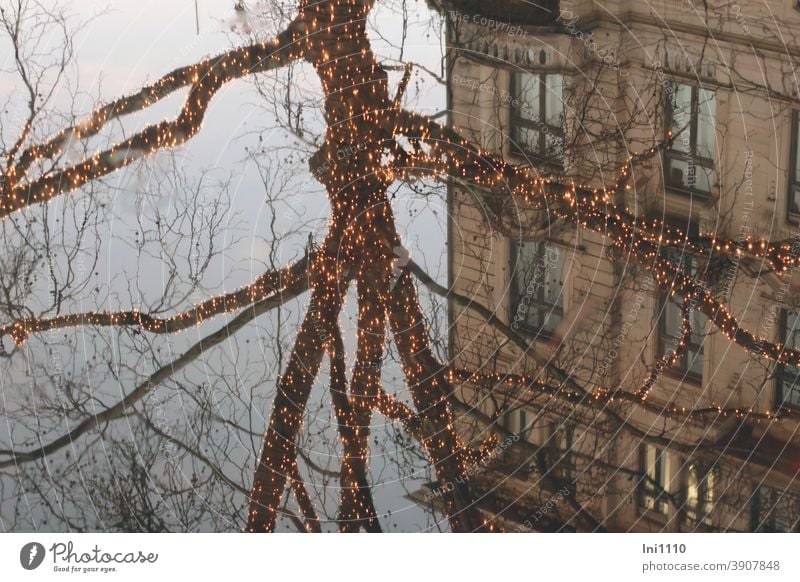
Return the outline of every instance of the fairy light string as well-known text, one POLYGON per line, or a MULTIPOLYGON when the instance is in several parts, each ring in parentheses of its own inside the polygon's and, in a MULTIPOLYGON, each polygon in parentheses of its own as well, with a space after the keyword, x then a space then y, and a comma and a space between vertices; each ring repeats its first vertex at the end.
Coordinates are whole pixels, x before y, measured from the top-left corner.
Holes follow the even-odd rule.
POLYGON ((321 322, 333 321, 341 309, 343 301, 343 291, 348 277, 337 268, 335 254, 331 255, 330 250, 324 246, 311 264, 310 277, 312 292, 308 309, 300 328, 284 374, 280 379, 277 392, 273 402, 273 410, 265 434, 250 493, 250 505, 247 527, 247 531, 273 531, 280 498, 297 457, 296 438, 301 426, 308 398, 322 362, 329 337, 321 331, 321 322))
POLYGON ((218 315, 238 311, 307 279, 309 257, 305 257, 292 265, 263 274, 252 283, 233 292, 214 297, 183 311, 168 317, 160 318, 136 309, 118 312, 94 312, 71 314, 49 318, 28 318, 0 327, 0 338, 10 334, 18 348, 23 346, 30 335, 55 329, 68 328, 85 325, 96 326, 136 327, 141 330, 156 334, 177 333, 210 320, 218 315))
POLYGON ((346 374, 345 351, 340 328, 335 324, 329 350, 331 376, 330 383, 331 399, 337 419, 339 435, 343 445, 343 453, 340 480, 341 486, 339 508, 337 518, 341 532, 355 532, 362 526, 366 532, 380 532, 381 529, 367 477, 366 453, 369 419, 364 419, 365 407, 367 416, 370 409, 353 397, 348 396, 346 374))
POLYGON ((778 418, 800 420, 800 412, 795 409, 782 409, 776 412, 770 411, 759 411, 749 406, 726 406, 712 402, 707 406, 689 407, 670 402, 664 404, 647 401, 638 394, 619 389, 613 390, 600 388, 590 392, 574 389, 567 386, 550 384, 536 377, 506 373, 483 373, 450 367, 446 373, 452 382, 485 387, 488 390, 511 395, 520 400, 529 395, 531 399, 543 395, 549 395, 570 404, 591 407, 619 404, 634 404, 658 416, 674 418, 679 421, 688 420, 700 422, 730 417, 746 418, 759 422, 764 421, 773 422, 778 418))
MULTIPOLYGON (((689 297, 698 283, 671 264, 663 255, 666 249, 672 248, 707 259, 714 254, 747 254, 767 261, 778 275, 784 275, 800 263, 800 257, 789 242, 774 243, 751 239, 732 241, 716 237, 691 237, 680 229, 656 219, 636 217, 612 203, 609 191, 602 188, 594 189, 536 175, 532 169, 508 164, 487 153, 479 151, 462 139, 458 144, 448 140, 453 131, 416 114, 407 116, 415 123, 403 128, 407 135, 417 135, 434 151, 430 154, 418 152, 409 156, 404 167, 387 169, 397 179, 410 179, 447 175, 488 190, 506 193, 535 208, 545 208, 552 215, 609 237, 613 246, 635 260, 653 274, 659 287, 689 297)), ((700 295, 695 308, 705 314, 730 339, 749 352, 786 364, 800 365, 800 351, 755 335, 739 325, 737 319, 706 289, 700 295)))
POLYGON ((661 375, 662 371, 669 368, 682 357, 691 338, 693 332, 691 323, 692 305, 694 295, 683 298, 681 326, 682 334, 676 341, 672 348, 668 349, 667 353, 663 354, 656 365, 652 367, 651 371, 641 387, 636 392, 637 396, 643 400, 647 398, 651 390, 661 375))
POLYGON ((139 159, 150 156, 161 149, 176 147, 186 142, 200 130, 207 109, 216 92, 228 82, 251 74, 277 69, 301 57, 303 49, 296 23, 273 40, 233 50, 216 57, 175 71, 130 97, 120 99, 96 110, 83 122, 60 132, 43 144, 30 147, 20 154, 17 160, 10 160, 4 173, 0 193, 0 217, 6 217, 12 212, 33 204, 48 202, 58 195, 74 191, 89 182, 129 165, 139 159), (143 130, 103 151, 98 151, 79 163, 26 180, 31 168, 46 160, 54 160, 69 144, 82 142, 95 135, 111 120, 148 107, 182 87, 189 88, 183 107, 176 118, 147 126, 143 130))

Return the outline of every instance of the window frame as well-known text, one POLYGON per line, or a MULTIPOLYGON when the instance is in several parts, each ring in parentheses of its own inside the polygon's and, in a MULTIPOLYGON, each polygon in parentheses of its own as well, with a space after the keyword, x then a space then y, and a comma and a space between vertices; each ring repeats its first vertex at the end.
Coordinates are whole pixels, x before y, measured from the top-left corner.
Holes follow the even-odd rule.
POLYGON ((502 408, 501 422, 502 428, 506 431, 527 441, 532 433, 533 423, 528 421, 526 409, 522 406, 512 407, 504 404, 502 408))
POLYGON ((682 482, 683 488, 683 500, 682 515, 685 521, 693 525, 711 525, 711 513, 714 508, 716 500, 714 494, 717 478, 715 465, 708 467, 698 460, 686 460, 684 466, 684 474, 682 482), (693 470, 695 470, 697 485, 697 496, 696 505, 692 506, 689 501, 689 480, 693 470), (712 482, 709 487, 709 478, 712 482))
MULTIPOLYGON (((707 321, 705 321, 703 330, 699 332, 693 325, 692 336, 677 361, 670 366, 664 368, 663 372, 668 375, 697 384, 701 384, 703 380, 703 369, 705 365, 705 340, 707 321), (701 370, 699 374, 691 370, 689 359, 691 353, 697 353, 701 359, 701 370), (703 337, 699 338, 699 343, 693 342, 694 336, 699 334, 703 337)), ((667 333, 667 302, 673 302, 682 312, 682 305, 668 292, 660 292, 657 304, 658 312, 658 353, 657 358, 663 357, 674 338, 667 333)), ((683 255, 679 258, 685 271, 692 273, 696 272, 696 267, 693 263, 694 256, 683 255)), ((695 309, 694 313, 698 313, 695 309)))
POLYGON ((519 430, 517 433, 523 440, 528 441, 532 432, 532 423, 528 422, 527 413, 524 407, 520 407, 518 413, 519 430))
POLYGON ((565 164, 565 155, 564 151, 565 137, 564 125, 565 119, 563 96, 564 76, 562 72, 554 72, 519 70, 510 70, 509 130, 508 141, 510 153, 547 166, 556 171, 563 171, 565 164), (518 93, 517 80, 518 75, 526 73, 535 76, 539 83, 539 102, 538 121, 525 119, 519 112, 519 108, 513 104, 523 102, 518 93), (557 76, 561 78, 562 95, 561 108, 561 125, 557 126, 548 123, 547 100, 547 95, 550 89, 545 78, 550 76, 557 76), (539 132, 539 138, 538 151, 533 151, 527 148, 518 133, 520 128, 526 128, 533 129, 539 132), (548 133, 553 135, 562 142, 562 152, 560 156, 546 156, 548 133))
POLYGON ((639 481, 637 489, 637 504, 640 510, 653 512, 664 516, 668 515, 668 502, 669 464, 668 451, 645 442, 639 449, 639 469, 642 476, 639 481), (648 460, 648 452, 651 448, 654 452, 654 476, 650 475, 648 460), (662 491, 655 491, 656 486, 651 484, 649 480, 653 481, 662 491))
MULTIPOLYGON (((775 370, 775 401, 774 406, 775 410, 784 409, 791 409, 800 410, 800 367, 797 368, 797 372, 793 374, 787 370, 788 366, 784 364, 777 364, 775 370), (792 401, 784 402, 785 397, 784 392, 784 384, 788 378, 793 378, 791 392, 797 394, 798 400, 795 402, 792 401)), ((779 320, 779 341, 786 347, 787 339, 789 331, 788 326, 788 318, 791 312, 795 316, 800 324, 800 314, 782 307, 779 320)), ((792 345, 793 348, 800 348, 800 346, 796 346, 792 345)))
POLYGON ((558 423, 550 420, 548 440, 553 444, 550 448, 555 451, 557 456, 551 468, 562 481, 567 481, 574 482, 577 470, 574 453, 575 443, 575 426, 572 424, 558 423))
POLYGON ((538 340, 550 340, 553 336, 553 331, 563 319, 565 313, 566 257, 560 246, 545 239, 534 241, 509 239, 510 247, 510 268, 509 281, 511 289, 509 311, 509 325, 516 326, 522 331, 538 340), (547 304, 544 300, 545 284, 541 283, 537 286, 536 301, 531 301, 526 310, 526 315, 535 307, 540 323, 538 327, 529 323, 529 316, 517 320, 517 315, 521 301, 525 294, 520 294, 517 282, 517 277, 521 271, 518 267, 520 260, 518 247, 522 244, 533 244, 540 245, 541 249, 537 251, 536 263, 544 264, 543 282, 547 277, 547 263, 545 259, 548 246, 557 249, 561 257, 560 290, 558 294, 558 305, 547 304), (554 317, 558 318, 548 330, 545 324, 554 317))
MULTIPOLYGON (((681 85, 691 88, 690 107, 690 118, 688 130, 690 135, 690 153, 682 153, 671 148, 665 148, 663 154, 664 183, 667 190, 698 198, 705 200, 710 199, 713 188, 713 180, 716 175, 715 159, 702 157, 697 152, 697 136, 700 110, 699 93, 701 89, 709 90, 714 94, 715 110, 716 114, 716 91, 701 86, 697 84, 690 84, 674 80, 669 82, 672 91, 665 90, 664 100, 665 110, 665 132, 673 130, 673 119, 674 109, 671 95, 675 94, 677 86, 681 85), (676 184, 671 180, 672 160, 687 162, 695 166, 711 170, 712 180, 708 191, 696 188, 697 180, 695 180, 695 186, 686 186, 682 183, 676 184)), ((716 116, 714 120, 715 154, 717 149, 716 130, 716 116)))
POLYGON ((789 171, 787 178, 787 200, 786 204, 787 216, 793 222, 800 222, 800 204, 795 207, 793 203, 796 194, 800 194, 800 179, 796 178, 799 169, 797 157, 800 146, 800 134, 800 110, 792 110, 791 114, 790 129, 790 150, 789 171))
POLYGON ((795 518, 794 522, 788 521, 786 529, 777 529, 776 516, 775 512, 782 503, 786 504, 787 515, 791 521, 791 497, 797 497, 786 490, 781 490, 762 483, 754 485, 751 504, 751 510, 750 531, 758 533, 800 533, 800 514, 795 518), (762 520, 762 497, 764 493, 768 493, 767 510, 762 520))

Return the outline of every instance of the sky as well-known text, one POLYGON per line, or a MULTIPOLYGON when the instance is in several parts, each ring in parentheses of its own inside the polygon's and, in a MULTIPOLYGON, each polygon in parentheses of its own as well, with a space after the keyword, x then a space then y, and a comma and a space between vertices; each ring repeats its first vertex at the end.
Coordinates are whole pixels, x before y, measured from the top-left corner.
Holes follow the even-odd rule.
MULTIPOLYGON (((329 209, 323 191, 308 172, 305 157, 292 151, 286 133, 279 129, 250 81, 236 81, 225 86, 214 98, 200 134, 178 149, 111 175, 91 197, 104 206, 106 220, 98 227, 99 257, 90 287, 64 311, 110 310, 152 306, 169 283, 168 256, 173 255, 182 270, 190 272, 194 241, 182 230, 164 241, 139 241, 144 225, 152 229, 157 216, 168 216, 190 196, 199 199, 199 212, 208 212, 222 185, 230 203, 215 243, 221 250, 204 274, 198 290, 174 306, 181 307, 250 282, 267 268, 270 251, 278 267, 302 255, 309 233, 318 243, 323 236, 329 209), (272 182, 284 184, 283 192, 265 192, 264 177, 250 155, 261 147, 265 153, 257 160, 270 167, 272 182), (177 170, 193 188, 171 188, 170 176, 177 170), (279 246, 271 246, 273 230, 282 238, 279 246), (269 194, 280 195, 280 200, 268 204, 269 194)), ((236 32, 249 25, 257 35, 266 36, 283 23, 236 17, 232 1, 210 0, 83 0, 68 5, 72 24, 89 20, 75 39, 75 68, 56 90, 52 108, 86 114, 93 105, 130 93, 173 69, 245 42, 236 32)), ((84 375, 95 398, 106 403, 117 401, 157 364, 131 353, 113 330, 74 330, 74 343, 55 360, 45 354, 45 344, 32 337, 21 357, 2 364, 9 373, 0 380, 5 415, 0 430, 3 443, 31 437, 31 429, 12 422, 17 399, 40 399, 49 388, 31 380, 30 363, 36 360, 84 375), (89 365, 97 338, 110 346, 118 378, 94 377, 89 365)), ((423 71, 441 69, 440 31, 423 1, 380 3, 371 23, 371 37, 379 57, 388 65, 398 64, 400 39, 406 34, 403 59, 417 63, 406 104, 423 113, 437 112, 445 107, 445 89, 423 71), (400 25, 404 3, 409 24, 406 31, 400 25)), ((399 187, 394 201, 399 230, 410 255, 442 283, 446 281, 446 206, 442 195, 423 199, 399 187)), ((280 325, 272 316, 264 316, 258 325, 204 357, 207 363, 235 369, 235 389, 245 395, 258 382, 277 378, 267 327, 280 325), (240 370, 243 361, 254 369, 240 370)), ((377 506, 392 511, 391 529, 416 530, 427 526, 425 515, 402 495, 426 479, 422 473, 402 487, 383 450, 375 448, 371 462, 377 506)), ((179 92, 141 114, 135 114, 92 143, 99 148, 149 123, 175 115, 185 94, 179 92)), ((162 340, 162 360, 179 355, 187 346, 226 321, 222 316, 196 329, 162 340)), ((19 86, 11 75, 0 73, 0 97, 12 99, 4 114, 4 125, 11 129, 21 115, 19 86)), ((310 100, 322 95, 312 71, 307 66, 301 70, 296 82, 310 100)), ((248 413, 260 432, 266 423, 268 399, 263 394, 248 413)), ((170 397, 164 425, 179 426, 182 421, 179 398, 170 397)), ((213 384, 219 380, 205 372, 202 360, 186 374, 213 384)), ((27 528, 42 527, 42 516, 33 504, 28 504, 27 528)), ((0 498, 0 525, 10 528, 9 497, 0 498)), ((66 416, 42 438, 47 441, 75 421, 66 416)), ((330 428, 332 419, 321 412, 308 423, 330 428)), ((6 72, 10 66, 9 52, 0 47, 0 64, 6 72)), ((345 333, 353 331, 352 300, 345 319, 345 333)), ((247 464, 246 442, 231 457, 247 464)), ((0 474, 5 496, 15 474, 0 474)), ((40 284, 38 302, 47 303, 46 284, 40 284)), ((310 114, 309 128, 318 132, 323 127, 310 114)), ((105 467, 112 473, 112 452, 106 451, 105 467)), ((395 87, 402 73, 391 71, 390 80, 395 87)), ((58 200, 49 211, 56 212, 67 202, 58 200)), ((375 434, 384 435, 388 429, 379 422, 375 434)), ((399 369, 388 373, 399 378, 399 369)))

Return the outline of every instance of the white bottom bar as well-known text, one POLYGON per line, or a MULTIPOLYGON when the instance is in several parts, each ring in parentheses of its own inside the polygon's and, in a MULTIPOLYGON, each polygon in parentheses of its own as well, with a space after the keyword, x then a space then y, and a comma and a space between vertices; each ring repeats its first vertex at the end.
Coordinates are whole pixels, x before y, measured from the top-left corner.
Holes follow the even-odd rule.
POLYGON ((451 534, 321 535, 280 534, 270 535, 234 534, 5 534, 0 537, 0 568, 4 580, 57 580, 90 578, 119 581, 151 579, 234 580, 255 574, 262 580, 309 580, 340 581, 432 579, 433 575, 448 580, 616 580, 799 580, 798 553, 800 538, 797 534, 697 534, 511 534, 455 535, 451 534))

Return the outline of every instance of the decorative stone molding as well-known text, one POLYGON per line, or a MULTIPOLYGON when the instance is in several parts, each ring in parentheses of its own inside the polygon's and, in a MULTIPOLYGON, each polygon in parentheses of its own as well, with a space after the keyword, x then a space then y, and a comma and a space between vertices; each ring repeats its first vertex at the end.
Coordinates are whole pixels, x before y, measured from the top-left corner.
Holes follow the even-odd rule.
POLYGON ((479 60, 499 61, 503 64, 538 70, 562 70, 569 67, 582 66, 587 60, 585 51, 573 46, 574 38, 559 29, 554 29, 550 32, 511 34, 468 23, 461 23, 458 38, 451 38, 452 44, 462 49, 464 55, 479 60))
POLYGON ((714 83, 718 83, 716 64, 706 57, 705 60, 686 53, 686 46, 667 46, 665 50, 660 51, 661 68, 668 73, 684 76, 689 76, 714 83))

